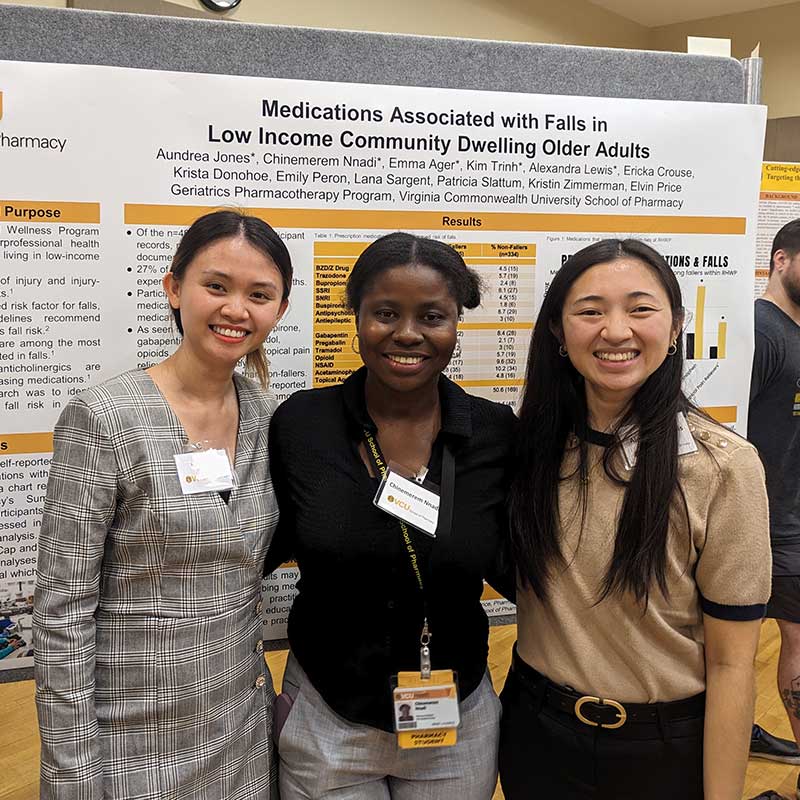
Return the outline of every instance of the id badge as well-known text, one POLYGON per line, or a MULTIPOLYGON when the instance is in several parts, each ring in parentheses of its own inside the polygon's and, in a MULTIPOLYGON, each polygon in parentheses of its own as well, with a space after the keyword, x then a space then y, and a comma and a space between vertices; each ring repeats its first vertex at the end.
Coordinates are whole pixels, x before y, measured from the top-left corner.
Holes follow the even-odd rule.
MULTIPOLYGON (((635 467, 638 453, 638 431, 632 427, 627 427, 618 432, 622 441, 623 456, 626 468, 630 470, 635 467)), ((678 435, 678 457, 696 452, 698 447, 691 433, 685 416, 682 412, 678 412, 676 420, 678 435)))
POLYGON ((436 485, 424 480, 424 476, 416 477, 408 470, 397 464, 390 462, 373 501, 375 506, 389 514, 435 538, 438 521, 440 502, 439 490, 436 485))
POLYGON ((215 491, 231 490, 234 485, 234 476, 229 457, 225 449, 208 447, 205 442, 189 445, 185 452, 174 455, 182 493, 186 495, 215 491))
POLYGON ((453 746, 457 741, 457 729, 460 723, 460 714, 457 685, 452 670, 433 670, 430 679, 422 679, 419 672, 400 672, 393 680, 393 719, 399 747, 405 749, 453 746))

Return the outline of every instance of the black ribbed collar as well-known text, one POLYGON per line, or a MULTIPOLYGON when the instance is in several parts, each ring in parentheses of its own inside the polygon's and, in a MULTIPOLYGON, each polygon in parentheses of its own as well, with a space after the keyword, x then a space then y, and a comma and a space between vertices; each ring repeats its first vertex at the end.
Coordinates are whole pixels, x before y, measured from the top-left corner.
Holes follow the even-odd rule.
MULTIPOLYGON (((472 419, 470 398, 464 390, 442 374, 438 384, 442 416, 441 433, 468 438, 472 435, 472 419)), ((342 385, 342 396, 349 421, 358 428, 358 436, 366 429, 375 432, 377 427, 367 411, 365 396, 365 383, 367 375, 367 367, 362 367, 346 379, 342 385)))

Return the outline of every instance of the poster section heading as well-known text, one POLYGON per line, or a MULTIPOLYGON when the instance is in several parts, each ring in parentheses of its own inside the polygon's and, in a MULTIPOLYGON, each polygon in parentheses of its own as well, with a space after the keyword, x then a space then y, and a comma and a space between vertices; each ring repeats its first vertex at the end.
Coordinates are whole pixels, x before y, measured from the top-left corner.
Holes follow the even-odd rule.
MULTIPOLYGON (((128 368, 145 368, 169 355, 179 340, 160 286, 181 235, 196 217, 219 206, 233 206, 266 219, 287 243, 295 268, 289 311, 266 342, 273 391, 280 400, 296 390, 338 382, 361 364, 353 343, 354 323, 343 302, 344 285, 356 258, 375 237, 400 229, 440 239, 456 248, 484 282, 481 307, 464 313, 448 374, 468 391, 515 406, 518 402, 536 310, 556 270, 569 255, 599 238, 636 236, 662 251, 680 279, 688 312, 685 330, 687 392, 720 419, 741 430, 746 412, 747 372, 752 344, 750 312, 739 300, 753 293, 754 233, 765 110, 735 105, 575 97, 279 80, 88 66, 0 62, 0 448, 0 610, 19 627, 26 645, 0 663, 27 662, 36 545, 55 422, 66 401, 89 386, 128 368)), ((288 566, 271 579, 267 617, 268 637, 282 638, 297 571, 288 566)), ((507 613, 508 605, 487 591, 489 613, 507 613)))

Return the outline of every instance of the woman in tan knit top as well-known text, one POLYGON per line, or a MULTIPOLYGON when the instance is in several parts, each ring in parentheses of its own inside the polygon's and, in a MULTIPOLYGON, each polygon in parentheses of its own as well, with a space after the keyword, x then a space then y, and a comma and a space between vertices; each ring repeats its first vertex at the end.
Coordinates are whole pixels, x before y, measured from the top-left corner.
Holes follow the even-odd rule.
POLYGON ((519 576, 518 607, 519 638, 504 694, 500 760, 501 779, 507 800, 549 797, 601 800, 639 799, 740 800, 752 720, 753 666, 761 617, 770 592, 770 551, 763 469, 752 445, 695 410, 682 391, 684 313, 678 281, 661 255, 638 240, 606 240, 586 247, 566 261, 551 284, 535 327, 522 406, 518 469, 511 496, 512 535, 519 576))

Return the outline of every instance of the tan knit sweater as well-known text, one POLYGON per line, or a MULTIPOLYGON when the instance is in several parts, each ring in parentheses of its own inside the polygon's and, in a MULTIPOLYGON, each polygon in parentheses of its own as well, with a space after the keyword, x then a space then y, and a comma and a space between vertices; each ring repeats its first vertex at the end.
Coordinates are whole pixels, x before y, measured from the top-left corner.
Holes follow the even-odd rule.
MULTIPOLYGON (((597 604, 602 580, 612 556, 623 490, 608 479, 602 465, 603 447, 589 444, 590 469, 587 490, 588 507, 582 532, 578 476, 563 481, 559 493, 559 506, 563 532, 561 546, 568 566, 553 577, 548 604, 541 604, 530 590, 518 592, 518 651, 523 660, 557 683, 568 685, 583 693, 630 702, 669 701, 688 697, 705 690, 703 614, 731 620, 760 618, 769 597, 771 585, 771 563, 767 501, 763 469, 755 449, 749 443, 716 424, 692 415, 688 421, 699 450, 679 457, 679 475, 689 508, 691 535, 687 535, 685 521, 671 531, 668 546, 668 600, 654 587, 646 611, 629 596, 612 596, 597 604)), ((562 475, 573 474, 579 458, 576 446, 565 453, 562 475)))

